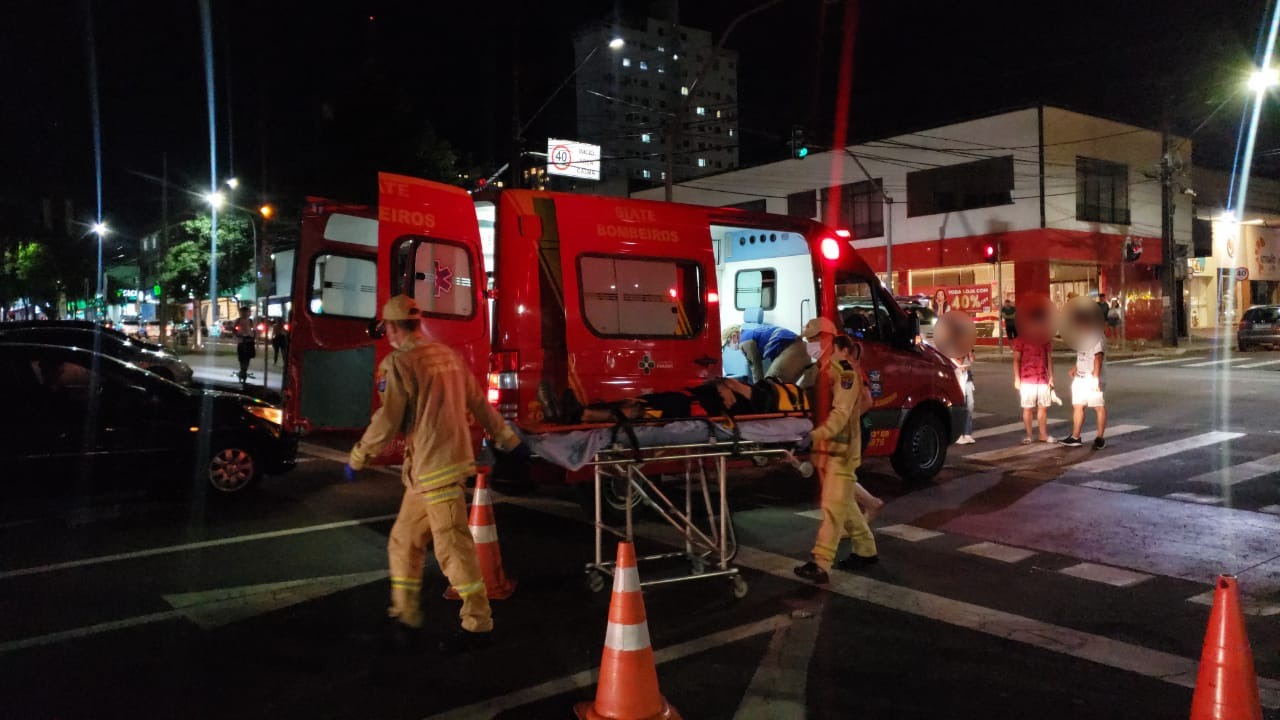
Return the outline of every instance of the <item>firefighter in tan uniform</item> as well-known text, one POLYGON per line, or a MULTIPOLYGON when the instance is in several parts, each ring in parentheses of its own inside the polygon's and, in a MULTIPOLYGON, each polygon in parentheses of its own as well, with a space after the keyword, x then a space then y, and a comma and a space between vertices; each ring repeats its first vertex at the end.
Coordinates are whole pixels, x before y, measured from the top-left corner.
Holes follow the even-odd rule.
POLYGON ((405 489, 399 513, 391 531, 388 545, 391 587, 391 642, 402 647, 415 645, 422 622, 420 594, 426 549, 432 544, 441 570, 462 598, 461 630, 440 643, 442 651, 451 652, 486 643, 494 624, 467 519, 464 483, 476 470, 468 418, 475 417, 500 448, 527 459, 530 452, 489 403, 474 376, 453 348, 427 340, 422 333, 420 309, 411 297, 397 294, 382 309, 383 328, 394 349, 381 363, 375 376, 381 404, 359 442, 353 448, 344 472, 348 482, 400 432, 406 434, 402 479, 405 489))
POLYGON ((804 339, 819 346, 819 366, 830 381, 833 395, 830 414, 822 425, 811 432, 809 438, 813 444, 812 453, 820 475, 822 520, 812 552, 812 560, 795 568, 796 576, 818 583, 826 583, 841 540, 847 535, 852 541, 852 553, 836 566, 843 570, 858 570, 879 562, 875 541, 866 519, 856 501, 857 493, 856 471, 861 461, 861 415, 867 408, 870 399, 857 364, 859 349, 848 335, 839 333, 828 318, 813 318, 804 327, 804 339))

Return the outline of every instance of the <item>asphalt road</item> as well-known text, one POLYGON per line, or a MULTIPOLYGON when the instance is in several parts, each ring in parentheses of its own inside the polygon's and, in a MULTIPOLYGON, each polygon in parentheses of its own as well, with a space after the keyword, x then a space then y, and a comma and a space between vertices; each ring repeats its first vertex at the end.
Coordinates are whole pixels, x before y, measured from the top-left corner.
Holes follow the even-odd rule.
MULTIPOLYGON (((1108 368, 1109 446, 1101 451, 1017 443, 1022 436, 1009 364, 990 357, 977 365, 977 444, 953 447, 946 470, 928 487, 904 487, 881 460, 867 463, 861 475, 867 486, 890 501, 875 523, 882 563, 868 573, 835 573, 829 587, 817 589, 790 575, 814 541, 817 484, 779 466, 733 472, 731 493, 740 569, 750 592, 737 600, 724 577, 647 588, 645 600, 662 692, 686 718, 1122 718, 1186 717, 1209 609, 1203 600, 1217 572, 1235 572, 1246 595, 1247 625, 1269 719, 1280 715, 1280 428, 1274 410, 1280 379, 1275 365, 1244 369, 1237 366, 1280 359, 1280 353, 1250 353, 1250 363, 1189 358, 1159 366, 1123 361, 1108 368)), ((358 485, 340 484, 338 454, 313 445, 299 468, 233 503, 200 508, 144 500, 85 506, 0 526, 0 689, 5 717, 22 718, 484 718, 569 718, 573 702, 593 697, 610 595, 585 589, 583 566, 593 558, 593 531, 571 490, 501 498, 495 509, 507 572, 520 580, 514 597, 495 603, 497 643, 464 659, 386 651, 374 641, 386 602, 385 542, 400 491, 391 472, 367 472, 358 485)), ((429 566, 425 591, 429 630, 441 634, 455 624, 457 604, 440 598, 444 580, 429 566)), ((679 547, 679 538, 650 516, 635 529, 642 554, 679 547)), ((644 580, 689 573, 684 561, 654 561, 640 566, 644 580)), ((1058 383, 1065 388, 1068 362, 1059 360, 1058 383)))

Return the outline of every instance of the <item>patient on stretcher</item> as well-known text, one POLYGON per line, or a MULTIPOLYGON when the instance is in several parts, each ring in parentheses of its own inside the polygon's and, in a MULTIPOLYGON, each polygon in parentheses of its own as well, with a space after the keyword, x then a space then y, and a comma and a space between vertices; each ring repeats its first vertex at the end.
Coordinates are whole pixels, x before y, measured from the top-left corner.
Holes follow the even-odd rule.
POLYGON ((716 378, 682 391, 652 393, 620 401, 582 405, 572 391, 567 391, 559 403, 548 403, 550 393, 540 392, 539 396, 544 406, 544 418, 551 423, 572 425, 615 422, 627 420, 734 416, 808 411, 811 406, 811 399, 806 391, 794 384, 781 382, 774 378, 768 378, 756 383, 748 384, 732 378, 716 378))

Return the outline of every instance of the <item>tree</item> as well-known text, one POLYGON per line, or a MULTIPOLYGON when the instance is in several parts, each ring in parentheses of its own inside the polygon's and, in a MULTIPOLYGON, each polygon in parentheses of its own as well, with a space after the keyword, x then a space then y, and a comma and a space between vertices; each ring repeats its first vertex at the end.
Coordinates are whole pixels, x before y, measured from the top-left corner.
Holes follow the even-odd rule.
POLYGON ((12 255, 11 266, 19 288, 19 293, 25 300, 25 305, 53 305, 57 302, 59 281, 58 267, 50 247, 47 243, 36 241, 19 242, 12 255))
MULTIPOLYGON (((163 294, 167 297, 186 298, 190 292, 199 298, 206 293, 209 286, 212 219, 210 215, 203 214, 180 223, 171 229, 169 251, 160 263, 157 275, 163 294)), ((244 212, 218 214, 218 248, 217 270, 220 296, 229 296, 249 280, 254 250, 252 222, 244 212)))

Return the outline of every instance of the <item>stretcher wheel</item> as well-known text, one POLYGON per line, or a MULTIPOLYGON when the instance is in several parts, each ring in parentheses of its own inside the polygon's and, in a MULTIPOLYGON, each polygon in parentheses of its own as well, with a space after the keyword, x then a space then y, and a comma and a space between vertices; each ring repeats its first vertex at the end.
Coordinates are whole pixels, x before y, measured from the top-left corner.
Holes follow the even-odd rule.
POLYGON ((706 565, 702 558, 698 557, 691 558, 691 570, 694 575, 700 575, 706 572, 706 565))
POLYGON ((585 584, 588 590, 593 593, 599 593, 605 588, 605 580, 601 573, 593 570, 588 572, 585 580, 585 584))
POLYGON ((749 591, 748 583, 739 574, 732 577, 731 583, 733 596, 737 599, 742 599, 746 597, 749 591))

